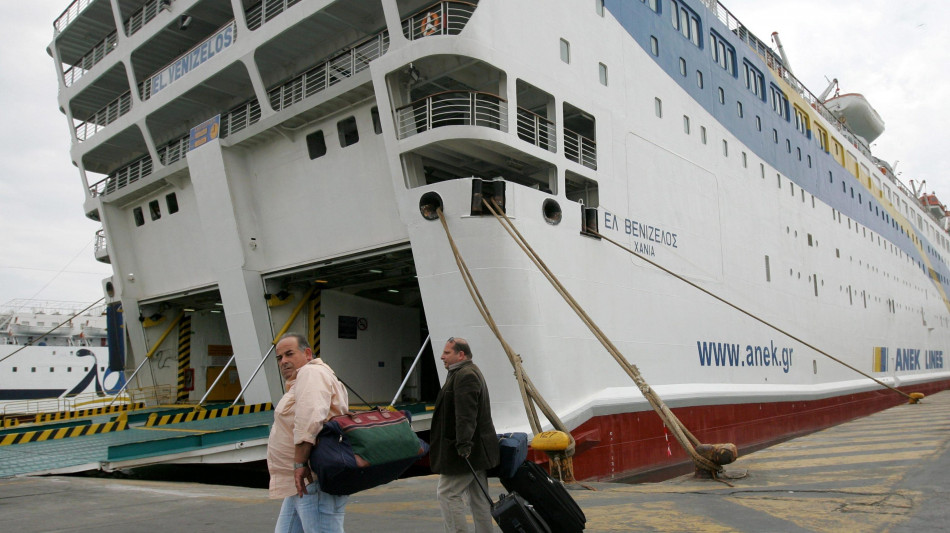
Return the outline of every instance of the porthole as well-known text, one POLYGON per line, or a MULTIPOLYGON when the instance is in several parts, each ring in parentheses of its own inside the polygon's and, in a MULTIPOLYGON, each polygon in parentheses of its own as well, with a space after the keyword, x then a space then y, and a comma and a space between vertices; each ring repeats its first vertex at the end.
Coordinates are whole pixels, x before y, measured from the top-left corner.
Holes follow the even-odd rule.
POLYGON ((437 211, 443 207, 443 203, 439 194, 434 192, 425 193, 420 199, 419 206, 421 215, 427 220, 435 220, 439 218, 437 211))
POLYGON ((542 205, 542 211, 544 219, 548 224, 555 225, 559 224, 562 219, 562 211, 557 201, 552 199, 546 199, 542 205))

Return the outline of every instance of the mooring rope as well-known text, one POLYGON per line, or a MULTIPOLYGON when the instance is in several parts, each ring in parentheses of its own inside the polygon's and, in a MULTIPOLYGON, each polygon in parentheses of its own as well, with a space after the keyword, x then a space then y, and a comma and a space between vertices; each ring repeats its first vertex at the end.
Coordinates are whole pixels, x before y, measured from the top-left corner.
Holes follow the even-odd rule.
POLYGON ((565 452, 567 456, 573 455, 575 447, 574 439, 556 413, 537 390, 523 369, 521 357, 514 352, 501 333, 477 287, 471 274, 455 243, 441 208, 436 211, 444 229, 460 272, 474 303, 485 321, 500 342, 515 371, 515 375, 533 434, 541 433, 541 427, 535 404, 540 408, 542 412, 554 428, 565 433, 569 439, 569 445, 565 452))
POLYGON ((884 387, 904 396, 915 403, 917 399, 906 393, 850 365, 762 318, 732 303, 674 272, 627 247, 601 234, 594 230, 588 229, 589 233, 602 239, 624 250, 675 278, 693 287, 724 304, 796 341, 822 355, 867 378, 884 387))
POLYGON ((676 439, 691 458, 696 466, 708 471, 714 475, 722 470, 721 466, 700 455, 695 448, 700 442, 671 411, 643 378, 636 366, 629 362, 606 336, 554 275, 507 216, 497 205, 493 199, 489 202, 483 199, 485 205, 509 234, 549 281, 601 343, 635 383, 643 395, 671 431, 676 439))

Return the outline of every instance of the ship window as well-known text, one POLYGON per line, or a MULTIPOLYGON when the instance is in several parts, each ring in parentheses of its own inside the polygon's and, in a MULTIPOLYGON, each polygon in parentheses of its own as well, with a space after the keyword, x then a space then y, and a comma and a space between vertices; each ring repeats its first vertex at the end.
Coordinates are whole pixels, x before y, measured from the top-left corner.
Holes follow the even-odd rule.
POLYGON ((179 212, 179 207, 176 193, 170 193, 165 196, 166 204, 169 214, 173 214, 179 212))
POLYGON ((161 218, 161 213, 159 204, 158 200, 153 200, 148 203, 151 220, 155 221, 161 218))
POLYGON ((765 100, 764 83, 764 77, 762 73, 748 62, 744 60, 743 63, 744 70, 745 86, 755 95, 760 99, 765 100))
POLYGON ((311 160, 321 157, 327 153, 327 149, 322 129, 308 135, 306 138, 309 156, 311 160))
POLYGON ((134 221, 136 226, 143 226, 145 223, 144 215, 143 211, 141 207, 135 207, 133 210, 133 215, 134 221))
POLYGON ((797 158, 800 162, 802 159, 802 155, 801 148, 799 147, 796 148, 797 154, 797 158))
POLYGON ((727 140, 724 139, 722 142, 723 154, 724 156, 728 157, 728 144, 727 140))
POLYGON ((721 86, 718 89, 718 94, 720 103, 723 104, 725 103, 725 99, 724 90, 721 86))
POLYGON ((742 164, 744 168, 748 168, 748 163, 747 154, 746 152, 742 152, 742 164))
POLYGON ((738 117, 742 118, 744 115, 743 106, 741 102, 737 101, 737 113, 738 117))
POLYGON ((562 38, 560 41, 560 56, 562 61, 570 65, 570 43, 562 38))
POLYGON ((684 114, 683 119, 683 123, 684 133, 689 134, 690 132, 690 118, 684 114))
POLYGON ((31 372, 35 373, 36 371, 36 367, 31 367, 31 372))
POLYGON ((703 75, 702 71, 697 70, 696 72, 697 84, 700 89, 704 88, 703 75))
POLYGON ((812 168, 812 160, 811 155, 807 155, 807 163, 809 168, 812 168))
POLYGON ((773 139, 774 143, 778 144, 778 136, 777 129, 774 129, 773 127, 773 139))
POLYGON ((341 147, 346 147, 354 144, 359 141, 359 136, 355 117, 351 116, 337 123, 338 134, 341 147))
POLYGON ((50 367, 49 370, 50 373, 53 373, 54 371, 54 367, 50 367))
POLYGON ((12 371, 15 372, 19 371, 18 370, 18 368, 16 367, 12 367, 12 371))
POLYGON ((662 118, 662 102, 660 98, 655 98, 655 113, 657 117, 662 118))
POLYGON ((378 135, 382 133, 382 129, 378 107, 374 106, 371 110, 372 122, 373 120, 374 133, 378 135))
POLYGON ((827 133, 821 127, 816 125, 818 142, 821 149, 827 153, 828 151, 828 146, 827 133))
POLYGON ((597 14, 598 15, 602 17, 604 16, 604 0, 595 0, 595 10, 597 14))
POLYGON ((786 139, 786 145, 787 153, 791 153, 791 149, 790 140, 788 139, 786 139))
POLYGON ((658 12, 659 7, 658 4, 658 0, 640 0, 643 2, 654 12, 658 12))
POLYGON ((707 132, 705 126, 701 126, 700 132, 701 136, 701 140, 703 144, 707 144, 707 132))
POLYGON ((802 134, 807 136, 808 126, 808 119, 806 113, 797 106, 793 106, 794 108, 795 120, 795 125, 797 130, 802 134))
POLYGON ((778 115, 786 120, 789 120, 788 99, 780 89, 774 85, 771 85, 770 89, 772 97, 772 108, 778 115))
POLYGON ((651 52, 654 56, 658 56, 659 54, 658 40, 655 36, 651 36, 650 40, 651 48, 651 52))
POLYGON ((735 62, 735 49, 730 45, 715 31, 710 31, 710 49, 713 60, 722 68, 734 77, 736 75, 735 62))
POLYGON ((755 120, 757 131, 762 131, 762 126, 761 117, 757 115, 755 120))
POLYGON ((607 67, 604 63, 599 63, 599 77, 601 85, 608 86, 608 72, 607 67))
POLYGON ((680 59, 679 57, 679 63, 680 71, 681 75, 685 77, 687 74, 687 68, 685 59, 681 57, 680 59))
POLYGON ((769 282, 771 281, 770 272, 770 266, 769 257, 767 254, 765 257, 765 267, 766 281, 769 282))

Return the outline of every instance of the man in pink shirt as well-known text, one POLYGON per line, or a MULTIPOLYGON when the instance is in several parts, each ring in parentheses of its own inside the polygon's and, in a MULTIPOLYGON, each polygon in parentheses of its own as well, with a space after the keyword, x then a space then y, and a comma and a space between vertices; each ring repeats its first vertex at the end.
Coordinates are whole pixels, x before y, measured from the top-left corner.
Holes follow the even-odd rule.
POLYGON ((348 497, 331 495, 321 491, 308 464, 311 450, 318 435, 327 419, 348 412, 348 393, 330 368, 319 358, 315 358, 306 338, 299 334, 289 333, 281 337, 276 346, 276 360, 285 381, 286 392, 275 408, 274 419, 268 442, 267 461, 270 477, 269 498, 284 500, 275 527, 275 533, 343 533, 344 512, 348 497))

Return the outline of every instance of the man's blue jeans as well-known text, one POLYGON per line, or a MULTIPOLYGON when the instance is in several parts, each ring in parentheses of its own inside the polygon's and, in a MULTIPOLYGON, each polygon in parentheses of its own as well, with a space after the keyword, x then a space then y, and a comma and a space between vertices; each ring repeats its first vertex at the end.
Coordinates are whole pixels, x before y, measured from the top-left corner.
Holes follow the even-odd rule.
POLYGON ((335 496, 321 491, 316 480, 307 486, 307 496, 301 497, 295 495, 284 498, 275 527, 275 533, 344 533, 343 524, 344 520, 345 506, 348 500, 348 496, 335 496))

